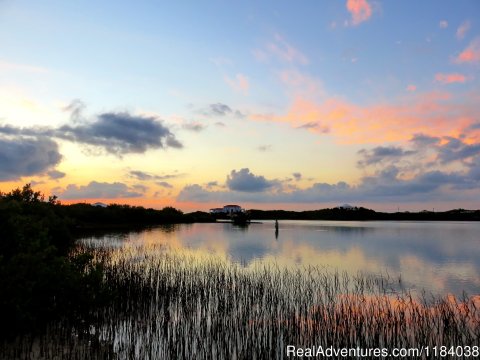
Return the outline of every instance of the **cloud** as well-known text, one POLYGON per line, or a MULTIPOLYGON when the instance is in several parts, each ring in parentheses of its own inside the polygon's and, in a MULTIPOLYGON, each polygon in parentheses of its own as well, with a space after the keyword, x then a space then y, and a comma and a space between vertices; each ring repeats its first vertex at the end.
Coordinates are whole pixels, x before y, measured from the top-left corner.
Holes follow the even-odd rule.
POLYGON ((173 188, 173 187, 170 183, 163 181, 158 181, 160 182, 156 182, 156 184, 164 188, 173 188))
POLYGON ((464 50, 456 57, 455 62, 458 63, 479 63, 480 61, 480 37, 477 37, 477 38, 473 40, 465 50, 464 50))
POLYGON ((448 73, 450 74, 437 73, 435 76, 435 80, 438 82, 445 84, 460 83, 464 83, 468 80, 467 79, 464 75, 457 73, 448 73))
POLYGON ((219 186, 218 182, 216 181, 211 181, 206 184, 206 188, 208 189, 219 186))
POLYGON ((390 160, 393 159, 397 160, 402 157, 411 155, 416 153, 413 151, 404 151, 401 147, 389 146, 379 146, 369 150, 363 149, 359 150, 358 152, 363 158, 357 162, 359 167, 364 167, 375 164, 381 163, 386 160, 390 160))
POLYGON ((274 186, 277 182, 265 179, 265 177, 261 176, 257 176, 250 172, 249 168, 244 168, 238 171, 232 169, 231 173, 227 177, 226 183, 227 187, 231 190, 243 192, 261 192, 266 190, 274 186))
POLYGON ((211 104, 209 107, 210 113, 214 115, 220 116, 224 116, 229 115, 234 111, 227 105, 222 103, 217 103, 215 104, 211 104))
MULTIPOLYGON (((245 116, 241 111, 233 109, 229 106, 227 104, 221 103, 213 103, 215 104, 211 104, 205 109, 200 110, 199 113, 206 116, 223 117, 231 116, 232 117, 242 118, 245 116)), ((216 123, 217 125, 220 123, 216 123)))
POLYGON ((416 85, 412 84, 409 84, 406 89, 409 92, 415 92, 417 88, 416 85))
POLYGON ((79 99, 74 99, 74 100, 69 103, 71 104, 69 104, 63 108, 63 110, 70 113, 72 121, 77 122, 81 121, 83 117, 83 113, 86 107, 85 103, 79 99))
POLYGON ((313 122, 308 122, 297 127, 297 129, 311 129, 316 128, 320 125, 319 122, 317 122, 311 121, 313 122))
POLYGON ((446 136, 440 137, 434 136, 430 136, 423 134, 415 134, 409 142, 413 145, 417 152, 428 150, 435 157, 434 161, 429 165, 442 164, 447 164, 453 162, 460 162, 462 165, 471 166, 475 159, 480 156, 480 140, 475 141, 469 140, 466 142, 463 135, 459 137, 446 136))
POLYGON ((426 147, 430 147, 439 143, 440 142, 440 138, 438 137, 426 135, 421 133, 418 133, 413 135, 410 141, 412 143, 418 148, 426 147))
POLYGON ((243 74, 239 73, 233 78, 233 79, 227 76, 224 77, 225 82, 235 91, 247 95, 249 90, 250 84, 248 77, 243 74))
POLYGON ((480 142, 465 141, 463 135, 459 137, 446 136, 440 137, 430 136, 423 134, 415 134, 409 142, 411 149, 405 149, 401 147, 391 146, 386 147, 382 146, 376 147, 370 150, 362 149, 357 153, 362 157, 358 162, 359 167, 365 167, 373 165, 378 165, 387 167, 394 166, 398 171, 397 175, 408 176, 406 177, 418 176, 429 171, 439 171, 443 165, 456 163, 455 169, 462 167, 468 169, 475 165, 480 158, 480 142))
MULTIPOLYGON (((180 202, 188 202, 192 201, 199 202, 210 202, 219 201, 223 200, 223 196, 217 197, 218 192, 210 191, 205 189, 201 186, 197 184, 188 185, 183 188, 178 195, 176 200, 180 202)), ((224 191, 222 195, 226 195, 224 191)))
POLYGON ((305 126, 310 131, 315 133, 324 134, 326 129, 330 130, 329 134, 342 144, 375 144, 389 142, 408 141, 413 134, 417 133, 455 136, 467 130, 470 125, 478 121, 478 116, 476 95, 468 96, 459 96, 446 92, 429 92, 407 97, 396 103, 378 103, 370 105, 360 106, 335 97, 325 98, 318 102, 296 96, 284 114, 251 114, 249 119, 259 121, 270 121, 289 124, 295 128, 305 126), (318 123, 316 127, 311 125, 318 123))
POLYGON ((29 182, 32 187, 39 185, 42 185, 46 183, 44 181, 40 181, 30 180, 29 182))
POLYGON ((47 171, 47 176, 48 175, 50 179, 56 180, 62 178, 66 176, 66 173, 56 170, 52 170, 48 172, 47 171))
POLYGON ((318 79, 309 75, 302 71, 295 69, 289 69, 287 70, 283 70, 278 73, 279 80, 288 87, 289 91, 296 95, 300 95, 304 97, 313 98, 319 98, 325 95, 325 92, 322 85, 322 82, 318 79))
POLYGON ((384 201, 403 198, 408 201, 427 199, 432 199, 439 200, 442 196, 439 190, 443 187, 458 188, 459 184, 470 182, 468 173, 433 171, 429 171, 418 175, 410 179, 401 179, 397 177, 398 170, 394 169, 392 172, 384 171, 374 177, 367 177, 363 179, 361 185, 355 190, 359 191, 359 195, 365 194, 369 197, 378 199, 384 201), (439 197, 432 196, 433 192, 439 197))
POLYGON ((145 172, 137 170, 131 170, 133 171, 129 171, 128 175, 133 178, 137 180, 143 181, 150 180, 166 180, 180 177, 184 175, 185 174, 180 173, 168 174, 159 175, 145 172))
POLYGON ((372 9, 369 3, 365 0, 347 0, 346 6, 352 17, 352 23, 354 26, 358 25, 363 22, 368 20, 372 14, 372 9))
POLYGON ((177 140, 170 130, 154 117, 140 116, 131 115, 127 112, 115 113, 102 113, 92 122, 75 126, 65 125, 55 131, 56 136, 68 140, 84 144, 88 144, 100 147, 104 149, 109 153, 119 155, 131 153, 143 153, 150 149, 164 148, 169 147, 178 148, 182 148, 182 144, 177 140))
MULTIPOLYGON (((132 115, 127 112, 115 113, 111 112, 101 114, 94 118, 93 121, 80 121, 73 124, 62 125, 58 128, 40 127, 21 128, 9 125, 0 126, 0 133, 11 135, 41 136, 61 139, 73 142, 95 146, 104 150, 108 153, 114 154, 118 156, 131 153, 143 153, 150 149, 165 148, 169 147, 178 148, 184 147, 175 137, 175 135, 160 121, 154 117, 132 115)), ((78 103, 75 107, 70 107, 72 114, 79 113, 78 103)))
POLYGON ((191 201, 200 202, 225 202, 229 201, 259 203, 330 203, 359 202, 363 201, 373 203, 406 202, 451 200, 453 191, 455 200, 462 198, 460 191, 480 188, 480 166, 465 172, 454 172, 430 171, 420 174, 408 179, 399 178, 399 171, 393 165, 374 175, 362 178, 359 184, 355 186, 342 181, 332 184, 318 182, 309 187, 302 189, 295 189, 291 191, 266 191, 258 193, 235 191, 214 191, 206 189, 197 184, 186 186, 180 192, 177 198, 179 202, 191 201))
POLYGON ((330 128, 327 126, 323 125, 322 126, 320 122, 316 121, 312 121, 298 126, 297 125, 296 129, 300 129, 315 130, 315 132, 321 133, 325 134, 330 132, 330 128))
POLYGON ((111 183, 92 181, 87 185, 79 186, 75 184, 69 184, 65 190, 59 192, 59 197, 65 199, 87 199, 127 198, 138 197, 142 196, 142 193, 130 188, 125 184, 117 182, 111 183))
POLYGON ((29 176, 44 173, 50 170, 59 163, 62 157, 58 149, 58 145, 53 141, 44 137, 30 138, 20 137, 13 138, 0 138, 0 181, 5 181, 16 180, 24 176, 29 176))
POLYGON ((272 146, 273 145, 262 145, 258 147, 257 150, 261 152, 265 152, 271 150, 272 146))
POLYGON ((456 38, 460 40, 464 38, 466 34, 469 30, 471 26, 471 25, 470 21, 466 20, 459 26, 456 32, 456 38))
POLYGON ((461 140, 456 138, 450 137, 444 137, 442 143, 437 145, 435 149, 438 154, 437 159, 442 163, 449 163, 455 161, 464 161, 473 157, 480 156, 480 143, 476 143, 468 144, 461 140))
POLYGON ((172 174, 156 175, 155 174, 155 179, 163 180, 176 178, 184 176, 186 174, 180 173, 176 173, 172 174))
POLYGON ((271 57, 284 63, 306 65, 309 63, 309 59, 304 54, 289 43, 279 34, 275 34, 272 41, 267 43, 264 49, 255 49, 253 52, 254 56, 258 61, 263 62, 268 62, 271 57))
POLYGON ((135 170, 129 172, 129 176, 134 178, 138 180, 149 180, 154 179, 154 176, 156 175, 152 175, 148 173, 141 171, 135 171, 135 170))
MULTIPOLYGON (((358 163, 367 173, 354 184, 341 181, 334 183, 317 182, 308 187, 304 188, 289 184, 293 178, 288 178, 282 181, 276 180, 269 180, 262 176, 255 175, 247 168, 232 171, 227 177, 226 189, 213 189, 209 186, 203 187, 197 184, 190 185, 183 188, 178 195, 177 201, 222 202, 231 201, 257 203, 330 203, 361 202, 376 203, 466 200, 471 199, 472 192, 480 190, 480 140, 474 141, 462 135, 456 136, 434 136, 417 132, 405 146, 384 145, 360 150, 358 163)), ((302 179, 302 174, 297 172, 292 174, 297 182, 302 179)))
POLYGON ((477 158, 480 159, 480 140, 475 142, 471 140, 465 141, 463 134, 459 137, 445 136, 439 137, 422 134, 415 134, 409 142, 410 149, 406 149, 396 146, 379 146, 369 150, 362 149, 357 153, 362 157, 358 162, 359 167, 366 167, 371 165, 394 166, 403 174, 414 174, 418 175, 427 171, 436 171, 440 169, 442 165, 450 164, 456 162, 456 168, 462 167, 468 169, 475 163, 477 158))
POLYGON ((54 136, 54 130, 49 128, 43 127, 22 128, 11 125, 5 124, 7 125, 0 125, 0 134, 11 136, 15 136, 22 137, 20 136, 33 137, 37 138, 40 137, 46 138, 54 136))
POLYGON ((480 129, 480 122, 475 123, 471 124, 468 128, 468 130, 473 130, 480 129))
POLYGON ((448 26, 448 21, 444 20, 441 20, 439 23, 439 27, 443 29, 447 28, 448 26))
POLYGON ((148 187, 144 185, 140 184, 135 184, 131 186, 132 188, 133 189, 142 193, 145 193, 148 189, 148 187))
POLYGON ((301 180, 302 176, 302 174, 298 172, 295 172, 292 174, 295 180, 297 181, 301 180))
POLYGON ((195 132, 199 132, 205 129, 206 127, 206 126, 198 122, 190 122, 182 124, 182 128, 183 128, 187 130, 195 132))

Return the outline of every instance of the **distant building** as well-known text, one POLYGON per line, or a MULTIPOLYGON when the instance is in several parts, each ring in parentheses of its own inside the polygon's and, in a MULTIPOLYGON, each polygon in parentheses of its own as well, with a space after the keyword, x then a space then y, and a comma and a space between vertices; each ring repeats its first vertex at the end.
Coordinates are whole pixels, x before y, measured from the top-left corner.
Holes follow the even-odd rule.
POLYGON ((242 212, 242 208, 240 206, 236 205, 227 205, 223 207, 225 213, 229 213, 230 214, 235 213, 242 212))
POLYGON ((210 213, 213 214, 223 213, 223 208, 212 208, 211 210, 210 208, 210 213))
POLYGON ((97 203, 92 204, 93 206, 105 208, 109 205, 106 204, 101 202, 97 202, 97 203))
POLYGON ((338 209, 349 210, 354 210, 357 208, 349 204, 344 204, 342 205, 341 205, 337 207, 338 209))
POLYGON ((222 208, 214 208, 210 209, 210 213, 213 214, 230 214, 242 212, 244 210, 238 205, 226 205, 222 208))

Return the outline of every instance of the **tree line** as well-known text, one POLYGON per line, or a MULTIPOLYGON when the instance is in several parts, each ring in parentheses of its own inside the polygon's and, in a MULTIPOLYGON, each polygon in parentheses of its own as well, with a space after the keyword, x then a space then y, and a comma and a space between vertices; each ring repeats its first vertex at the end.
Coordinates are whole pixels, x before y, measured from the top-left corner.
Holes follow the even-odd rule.
POLYGON ((80 232, 87 229, 142 226, 159 224, 189 222, 212 221, 211 215, 200 212, 186 214, 172 207, 166 207, 161 210, 147 209, 139 206, 113 205, 102 207, 85 204, 62 205, 55 196, 45 197, 41 192, 33 190, 30 183, 6 193, 0 193, 0 320, 0 339, 12 338, 23 333, 33 333, 43 331, 49 322, 68 319, 76 327, 88 324, 88 317, 93 315, 92 309, 110 300, 115 294, 106 293, 103 283, 102 265, 97 262, 94 265, 92 254, 75 251, 75 236, 80 232))

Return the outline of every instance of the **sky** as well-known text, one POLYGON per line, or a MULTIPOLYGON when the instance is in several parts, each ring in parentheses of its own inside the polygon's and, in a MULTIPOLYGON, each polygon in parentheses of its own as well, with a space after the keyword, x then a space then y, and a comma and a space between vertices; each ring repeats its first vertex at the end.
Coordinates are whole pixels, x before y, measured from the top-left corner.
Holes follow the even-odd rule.
POLYGON ((158 208, 173 206, 185 211, 206 210, 232 203, 248 208, 307 210, 350 204, 385 211, 447 210, 457 208, 480 209, 480 3, 475 0, 447 1, 384 1, 362 0, 330 1, 135 1, 46 1, 0 0, 0 190, 5 192, 28 183, 47 194, 56 194, 63 203, 88 202, 120 203, 158 208))

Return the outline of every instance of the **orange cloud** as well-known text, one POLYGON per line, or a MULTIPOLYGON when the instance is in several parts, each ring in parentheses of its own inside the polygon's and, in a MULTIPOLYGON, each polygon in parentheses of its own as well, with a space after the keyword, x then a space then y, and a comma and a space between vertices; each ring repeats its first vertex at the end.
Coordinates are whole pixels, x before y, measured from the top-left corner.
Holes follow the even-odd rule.
POLYGON ((437 73, 435 76, 435 80, 442 83, 446 84, 457 83, 463 83, 467 81, 467 79, 464 75, 457 73, 444 74, 442 73, 437 73))
POLYGON ((469 107, 451 103, 451 96, 447 93, 431 92, 433 93, 419 94, 405 103, 395 104, 380 104, 368 106, 359 106, 337 98, 329 98, 318 104, 301 97, 295 99, 285 115, 259 114, 250 116, 253 120, 264 121, 274 121, 287 123, 296 128, 300 127, 304 124, 314 122, 319 123, 317 127, 307 128, 312 132, 325 134, 325 129, 329 129, 331 134, 342 144, 370 144, 400 141, 407 141, 416 133, 432 134, 436 136, 441 135, 459 136, 467 127, 474 123, 474 110, 469 107))
POLYGON ((347 0, 347 5, 346 3, 347 10, 351 13, 352 17, 352 24, 357 25, 362 22, 366 21, 371 17, 372 13, 372 9, 369 3, 365 0, 347 0))
POLYGON ((472 41, 468 47, 462 52, 459 54, 455 60, 455 62, 460 63, 479 63, 480 61, 480 37, 472 41))

